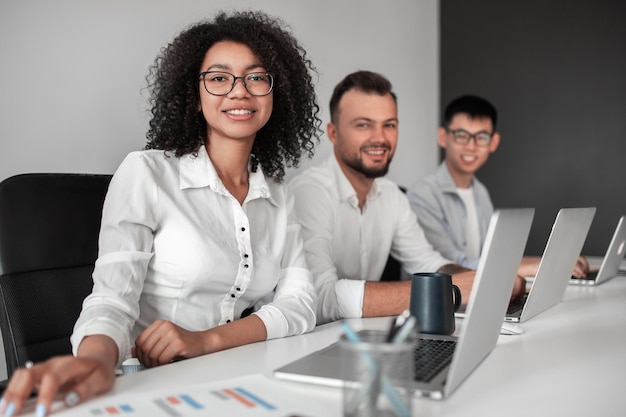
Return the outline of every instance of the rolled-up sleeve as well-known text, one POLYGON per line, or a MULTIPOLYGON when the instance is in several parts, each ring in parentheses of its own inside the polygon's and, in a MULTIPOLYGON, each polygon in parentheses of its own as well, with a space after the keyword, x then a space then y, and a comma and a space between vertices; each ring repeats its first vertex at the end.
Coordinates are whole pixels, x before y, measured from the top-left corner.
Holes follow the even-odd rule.
POLYGON ((296 187, 290 187, 295 196, 296 210, 302 224, 306 258, 312 273, 317 296, 317 320, 318 324, 349 317, 361 317, 364 288, 364 281, 339 278, 333 259, 333 230, 336 213, 331 200, 323 188, 313 184, 301 183, 296 187))

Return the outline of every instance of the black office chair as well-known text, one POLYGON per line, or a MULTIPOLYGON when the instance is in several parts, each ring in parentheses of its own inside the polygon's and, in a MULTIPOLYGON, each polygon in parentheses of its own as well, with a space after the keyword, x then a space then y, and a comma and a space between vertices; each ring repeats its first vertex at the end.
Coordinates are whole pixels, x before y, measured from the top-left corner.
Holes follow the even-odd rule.
POLYGON ((389 255, 388 259, 380 279, 382 281, 397 281, 401 279, 402 271, 400 262, 396 260, 393 256, 389 255))
MULTIPOLYGON (((386 265, 381 276, 381 281, 397 281, 401 279, 402 275, 402 267, 399 261, 396 260, 393 256, 389 255, 386 265)), ((406 187, 399 185, 400 190, 404 193, 407 191, 406 187)))
POLYGON ((111 177, 110 175, 80 174, 21 174, 6 179, 0 183, 0 326, 5 352, 8 377, 27 361, 38 362, 56 355, 71 353, 70 336, 84 299, 92 290, 92 274, 97 254, 99 232, 103 202, 111 177))

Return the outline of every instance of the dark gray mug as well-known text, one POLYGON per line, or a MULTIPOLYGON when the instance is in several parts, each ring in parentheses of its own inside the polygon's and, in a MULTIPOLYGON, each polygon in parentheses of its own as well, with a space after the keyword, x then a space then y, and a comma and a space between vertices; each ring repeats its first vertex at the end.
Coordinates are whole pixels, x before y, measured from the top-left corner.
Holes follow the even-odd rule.
POLYGON ((443 273, 414 273, 411 279, 410 311, 418 320, 419 332, 432 334, 451 335, 455 330, 455 317, 454 313, 458 310, 461 304, 461 294, 460 290, 457 286, 452 284, 452 280, 451 275, 443 273))

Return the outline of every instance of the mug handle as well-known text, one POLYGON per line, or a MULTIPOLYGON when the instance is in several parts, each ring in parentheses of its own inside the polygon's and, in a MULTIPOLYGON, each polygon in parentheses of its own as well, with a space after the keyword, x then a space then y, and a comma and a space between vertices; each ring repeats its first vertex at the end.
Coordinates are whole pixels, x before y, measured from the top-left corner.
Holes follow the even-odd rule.
POLYGON ((462 299, 461 296, 461 292, 458 286, 457 286, 453 284, 452 287, 454 295, 454 311, 456 312, 460 308, 462 299))

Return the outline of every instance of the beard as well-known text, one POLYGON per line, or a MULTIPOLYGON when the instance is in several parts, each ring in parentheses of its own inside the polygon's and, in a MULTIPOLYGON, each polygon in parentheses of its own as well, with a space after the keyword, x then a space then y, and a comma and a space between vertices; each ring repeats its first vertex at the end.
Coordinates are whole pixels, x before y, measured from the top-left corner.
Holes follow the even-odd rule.
POLYGON ((364 165, 362 158, 357 157, 350 159, 344 159, 344 163, 351 168, 356 171, 362 174, 368 178, 373 179, 384 176, 388 173, 389 167, 393 157, 393 155, 390 155, 387 160, 386 164, 381 167, 368 167, 364 165))

